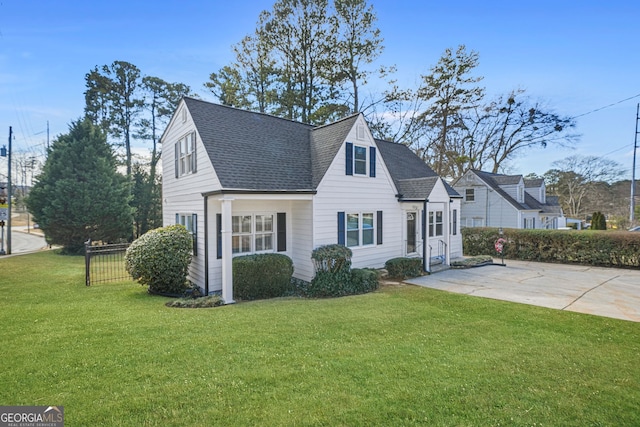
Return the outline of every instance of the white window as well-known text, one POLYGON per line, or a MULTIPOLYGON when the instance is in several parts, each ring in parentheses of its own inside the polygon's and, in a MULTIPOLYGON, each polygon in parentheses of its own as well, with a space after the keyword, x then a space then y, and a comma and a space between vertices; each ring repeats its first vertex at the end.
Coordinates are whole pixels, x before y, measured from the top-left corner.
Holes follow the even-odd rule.
POLYGON ((191 173, 195 173, 196 169, 196 143, 195 132, 191 132, 179 140, 176 145, 175 155, 176 157, 176 177, 182 176, 191 173))
POLYGON ((193 242, 193 255, 196 256, 198 255, 197 250, 197 214, 184 214, 180 213, 176 215, 176 223, 182 225, 192 234, 193 242))
POLYGON ((535 227, 535 218, 525 218, 524 221, 524 228, 527 229, 534 229, 535 227))
POLYGON ((524 202, 524 187, 522 186, 518 186, 518 202, 524 202))
POLYGON ((248 214, 246 215, 237 215, 232 217, 232 254, 247 254, 261 252, 269 252, 274 250, 274 214, 248 214))
POLYGON ((359 175, 366 175, 367 171, 367 151, 366 147, 358 146, 354 146, 354 174, 359 175))
POLYGON ((429 212, 429 237, 439 236, 443 236, 443 213, 444 212, 440 211, 429 212))
POLYGON ((358 125, 356 134, 357 132, 356 138, 359 140, 364 140, 365 138, 365 129, 363 125, 358 125))
POLYGON ((473 188, 467 188, 469 189, 465 189, 465 201, 467 202, 471 202, 475 201, 475 189, 473 188))
POLYGON ((375 236, 374 213, 355 213, 346 215, 346 246, 351 247, 365 245, 373 245, 375 242, 375 236))

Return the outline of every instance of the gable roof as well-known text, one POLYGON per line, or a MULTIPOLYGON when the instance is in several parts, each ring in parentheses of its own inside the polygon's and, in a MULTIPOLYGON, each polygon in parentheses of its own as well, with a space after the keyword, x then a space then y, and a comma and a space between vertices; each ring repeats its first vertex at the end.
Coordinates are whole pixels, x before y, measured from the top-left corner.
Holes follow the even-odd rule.
POLYGON ((312 180, 314 188, 317 187, 346 138, 348 133, 353 127, 360 114, 356 114, 333 123, 315 128, 311 132, 311 152, 312 180))
MULTIPOLYGON (((418 199, 422 200, 427 199, 439 177, 437 173, 433 170, 404 144, 391 142, 379 139, 374 140, 382 156, 397 189, 402 198, 407 199, 418 199)), ((449 196, 455 198, 461 198, 460 194, 444 180, 442 181, 449 196)))
POLYGON ((312 126, 260 113, 242 110, 185 97, 184 100, 223 188, 272 191, 279 190, 312 190, 310 170, 311 160, 308 136, 312 126))
POLYGON ((525 188, 540 188, 544 183, 544 179, 542 178, 537 178, 535 179, 524 179, 525 188))
POLYGON ((514 185, 519 183, 523 180, 526 188, 540 187, 545 182, 541 179, 529 180, 524 180, 522 175, 504 175, 475 170, 468 171, 475 174, 479 178, 488 186, 514 207, 519 210, 535 210, 546 213, 555 214, 561 214, 561 209, 557 198, 550 198, 547 195, 547 203, 541 203, 531 195, 525 191, 524 194, 525 199, 522 204, 516 200, 501 188, 501 185, 514 185))
MULTIPOLYGON (((184 101, 223 189, 272 192, 293 191, 315 191, 342 145, 361 114, 355 114, 324 126, 314 126, 265 114, 212 103, 184 96, 184 101)), ((415 197, 426 198, 439 176, 405 145, 376 139, 375 143, 395 185, 415 197)), ((443 181, 451 197, 461 197, 454 189, 443 181)))

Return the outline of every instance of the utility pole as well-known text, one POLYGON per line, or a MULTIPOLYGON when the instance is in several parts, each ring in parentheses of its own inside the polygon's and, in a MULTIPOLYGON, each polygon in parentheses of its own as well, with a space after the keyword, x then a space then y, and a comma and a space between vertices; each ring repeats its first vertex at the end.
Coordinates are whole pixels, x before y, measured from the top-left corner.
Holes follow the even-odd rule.
MULTIPOLYGON (((11 141, 13 138, 13 129, 9 125, 9 151, 4 146, 0 151, 0 155, 8 158, 7 175, 7 243, 6 245, 7 249, 4 253, 4 247, 2 255, 11 255, 11 141)), ((4 246, 4 234, 3 232, 2 240, 2 245, 4 246)), ((4 232, 4 223, 3 225, 3 230, 4 232)))
POLYGON ((630 207, 630 222, 633 227, 635 218, 635 182, 636 160, 636 152, 638 147, 637 143, 638 133, 638 123, 640 120, 640 103, 638 103, 637 106, 636 123, 635 127, 634 148, 633 156, 632 177, 631 184, 630 207))

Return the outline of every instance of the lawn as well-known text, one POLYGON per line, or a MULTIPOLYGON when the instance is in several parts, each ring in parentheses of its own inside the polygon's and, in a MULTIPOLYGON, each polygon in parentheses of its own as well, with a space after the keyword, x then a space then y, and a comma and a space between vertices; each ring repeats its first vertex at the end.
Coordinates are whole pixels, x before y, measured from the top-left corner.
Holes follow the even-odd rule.
POLYGON ((144 288, 132 282, 108 283, 84 287, 83 258, 47 253, 0 259, 0 346, 0 405, 64 405, 67 426, 210 426, 214 425, 307 426, 413 425, 444 426, 623 426, 640 425, 640 324, 625 321, 478 298, 410 286, 390 286, 372 294, 334 299, 307 300, 294 298, 252 302, 207 309, 179 309, 165 307, 166 298, 149 296, 144 288))

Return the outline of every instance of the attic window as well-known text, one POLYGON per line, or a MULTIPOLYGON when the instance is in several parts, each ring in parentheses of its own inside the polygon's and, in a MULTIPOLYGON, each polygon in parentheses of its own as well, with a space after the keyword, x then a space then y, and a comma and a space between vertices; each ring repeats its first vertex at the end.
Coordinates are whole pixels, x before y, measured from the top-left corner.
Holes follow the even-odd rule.
POLYGON ((196 137, 195 132, 191 132, 178 141, 175 146, 175 174, 176 178, 188 174, 196 173, 196 137))
POLYGON ((184 123, 187 121, 187 114, 186 109, 183 108, 181 111, 181 116, 183 124, 184 123))
POLYGON ((363 125, 358 125, 356 129, 356 138, 359 140, 364 140, 365 138, 365 130, 363 125))
POLYGON ((467 188, 469 189, 465 189, 465 201, 467 202, 471 202, 475 201, 475 189, 473 188, 467 188))

